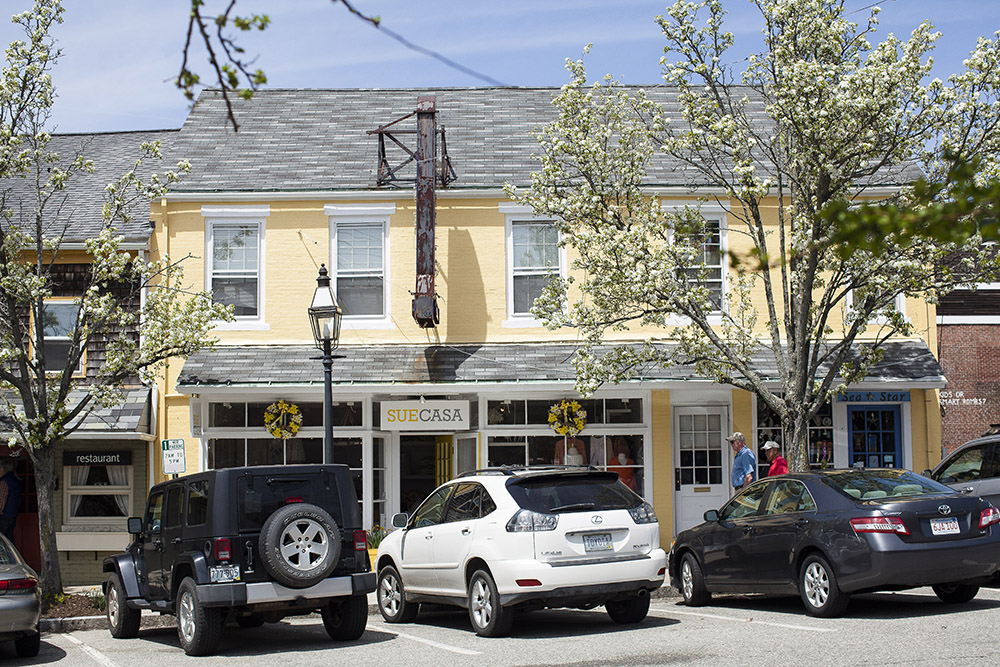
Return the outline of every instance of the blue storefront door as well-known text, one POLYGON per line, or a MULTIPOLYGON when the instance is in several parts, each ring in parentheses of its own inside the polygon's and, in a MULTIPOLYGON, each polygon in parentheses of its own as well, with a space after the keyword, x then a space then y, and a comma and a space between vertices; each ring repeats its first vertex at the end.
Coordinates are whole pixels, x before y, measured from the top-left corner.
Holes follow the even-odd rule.
POLYGON ((849 439, 851 451, 850 466, 871 468, 878 467, 897 468, 903 466, 900 419, 900 409, 898 405, 865 405, 848 407, 848 420, 850 427, 849 439))

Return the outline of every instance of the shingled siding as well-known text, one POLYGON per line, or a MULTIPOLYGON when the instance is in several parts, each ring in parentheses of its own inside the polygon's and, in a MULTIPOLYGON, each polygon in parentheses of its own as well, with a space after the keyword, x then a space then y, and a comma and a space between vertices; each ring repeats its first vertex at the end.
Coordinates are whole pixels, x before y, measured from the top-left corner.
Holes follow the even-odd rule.
POLYGON ((991 424, 1000 423, 1000 325, 939 325, 938 334, 940 363, 948 382, 947 387, 941 391, 941 401, 943 413, 942 430, 942 443, 949 451, 969 440, 983 435, 991 424))
MULTIPOLYGON (((52 266, 53 297, 77 297, 83 293, 88 283, 90 268, 90 264, 79 263, 75 264, 61 264, 52 266)), ((121 331, 92 337, 88 342, 86 352, 86 377, 89 382, 95 380, 106 359, 108 341, 117 335, 127 335, 136 340, 138 333, 134 329, 121 331)), ((119 283, 109 286, 108 290, 130 309, 138 310, 140 306, 140 295, 137 286, 119 283)), ((136 377, 125 379, 124 384, 138 385, 140 380, 136 377)))
POLYGON ((967 290, 957 290, 941 297, 937 310, 938 316, 962 316, 985 315, 993 316, 1000 315, 1000 290, 990 289, 980 289, 975 291, 967 290))

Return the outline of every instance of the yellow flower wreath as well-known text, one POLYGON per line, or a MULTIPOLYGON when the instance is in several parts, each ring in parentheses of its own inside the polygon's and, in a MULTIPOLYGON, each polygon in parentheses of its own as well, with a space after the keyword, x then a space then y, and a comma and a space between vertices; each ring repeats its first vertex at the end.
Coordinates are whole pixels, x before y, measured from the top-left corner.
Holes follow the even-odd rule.
POLYGON ((577 401, 563 400, 549 408, 548 421, 551 428, 559 435, 573 437, 583 430, 586 424, 586 412, 577 401))
POLYGON ((264 418, 264 426, 273 437, 280 439, 286 439, 295 437, 304 419, 298 406, 282 399, 270 405, 265 409, 264 418))

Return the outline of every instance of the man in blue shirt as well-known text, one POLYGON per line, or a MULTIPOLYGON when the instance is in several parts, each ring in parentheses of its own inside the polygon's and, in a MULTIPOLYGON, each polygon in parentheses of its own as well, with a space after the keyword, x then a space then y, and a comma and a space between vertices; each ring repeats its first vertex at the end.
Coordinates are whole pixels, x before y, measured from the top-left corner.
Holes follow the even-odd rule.
POLYGON ((735 432, 726 439, 733 448, 734 457, 731 476, 734 491, 738 491, 746 485, 756 480, 756 460, 754 454, 746 445, 744 435, 740 432, 735 432))

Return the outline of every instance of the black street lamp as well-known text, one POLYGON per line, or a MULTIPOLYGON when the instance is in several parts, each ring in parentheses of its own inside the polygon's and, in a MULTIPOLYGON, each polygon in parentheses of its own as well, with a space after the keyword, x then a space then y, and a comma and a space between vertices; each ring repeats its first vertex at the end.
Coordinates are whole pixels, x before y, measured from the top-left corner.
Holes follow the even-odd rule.
POLYGON ((308 311, 313 335, 316 347, 321 350, 324 370, 324 463, 333 463, 332 376, 333 350, 339 345, 342 311, 330 286, 331 281, 325 265, 321 264, 312 303, 308 311))

